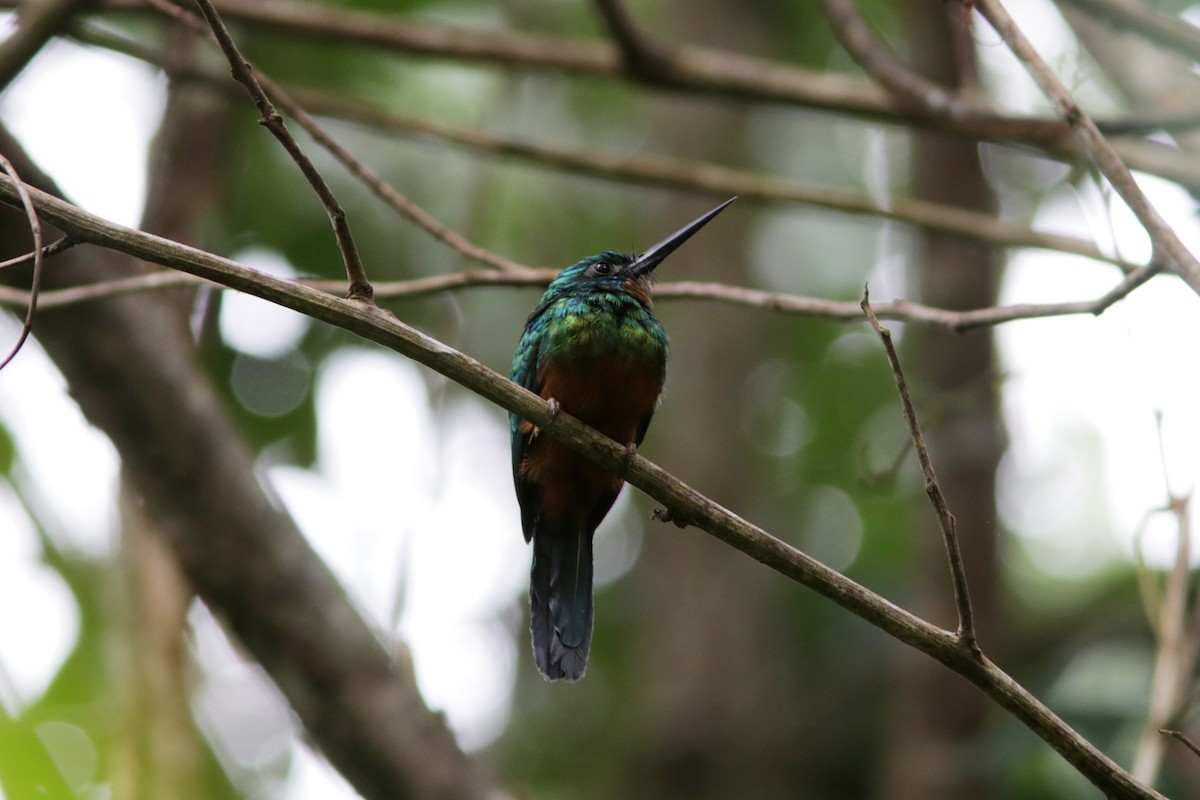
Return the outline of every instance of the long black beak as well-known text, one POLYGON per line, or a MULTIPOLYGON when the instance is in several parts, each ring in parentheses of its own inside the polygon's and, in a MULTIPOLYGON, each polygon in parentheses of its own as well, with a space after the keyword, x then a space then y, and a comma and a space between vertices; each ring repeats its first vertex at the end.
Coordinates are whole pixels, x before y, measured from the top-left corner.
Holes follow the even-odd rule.
POLYGON ((637 258, 624 270, 625 274, 631 277, 637 277, 650 273, 668 256, 737 198, 733 197, 716 207, 667 237, 652 247, 637 258))

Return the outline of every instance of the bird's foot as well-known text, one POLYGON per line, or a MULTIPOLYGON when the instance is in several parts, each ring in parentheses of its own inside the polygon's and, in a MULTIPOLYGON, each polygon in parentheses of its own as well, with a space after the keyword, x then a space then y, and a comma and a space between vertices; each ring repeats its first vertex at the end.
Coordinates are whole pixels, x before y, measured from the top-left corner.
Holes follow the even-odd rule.
POLYGON ((546 400, 550 411, 550 423, 553 424, 557 419, 561 410, 561 406, 555 397, 551 397, 546 400))
POLYGON ((637 454, 637 443, 631 442, 624 447, 625 452, 622 458, 621 472, 624 473, 630 469, 634 458, 637 454))
POLYGON ((674 515, 670 509, 664 508, 656 508, 652 513, 652 519, 659 522, 666 523, 671 523, 680 528, 685 528, 689 525, 688 521, 674 515))

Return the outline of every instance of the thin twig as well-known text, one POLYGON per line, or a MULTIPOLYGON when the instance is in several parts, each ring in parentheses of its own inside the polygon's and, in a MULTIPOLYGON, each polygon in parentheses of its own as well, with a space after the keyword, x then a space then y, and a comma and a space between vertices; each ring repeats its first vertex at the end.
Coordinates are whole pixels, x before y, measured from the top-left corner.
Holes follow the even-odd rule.
POLYGON ((16 357, 31 333, 36 314, 41 283, 44 259, 41 224, 37 210, 27 189, 9 160, 0 154, 0 168, 11 180, 26 215, 33 242, 33 266, 31 286, 28 296, 28 304, 21 332, 16 343, 0 364, 1 371, 16 357))
MULTIPOLYGON (((301 90, 294 97, 260 73, 259 80, 284 109, 378 196, 401 214, 469 259, 506 271, 519 271, 521 266, 474 244, 445 227, 381 179, 327 135, 307 112, 336 116, 390 131, 417 133, 482 152, 521 158, 611 180, 626 180, 644 184, 697 189, 725 196, 732 194, 749 199, 801 203, 844 213, 870 215, 1007 247, 1034 247, 1070 253, 1116 265, 1125 272, 1137 271, 1142 266, 1103 252, 1093 242, 1065 235, 1043 232, 980 213, 941 204, 903 198, 890 198, 886 206, 860 193, 801 184, 794 181, 713 164, 660 156, 633 155, 597 150, 560 148, 505 139, 480 132, 376 109, 359 102, 327 93, 301 90)), ((217 79, 202 70, 183 71, 159 55, 113 35, 91 33, 83 38, 152 63, 173 75, 210 82, 217 79)), ((173 14, 194 30, 199 19, 186 20, 187 11, 173 14)), ((852 315, 859 316, 856 303, 852 315)))
POLYGON ((1189 737, 1181 731, 1168 729, 1160 729, 1159 733, 1171 736, 1182 743, 1197 756, 1200 757, 1200 745, 1198 745, 1189 737))
POLYGON ((230 64, 232 77, 245 87, 260 112, 260 121, 283 146, 315 191, 329 215, 342 256, 349 281, 348 298, 371 303, 373 290, 365 272, 344 211, 331 189, 287 129, 286 125, 256 77, 250 64, 241 54, 211 0, 196 0, 212 32, 230 64))
MULTIPOLYGON (((171 287, 205 285, 213 286, 211 282, 178 271, 164 270, 115 279, 95 282, 41 293, 38 303, 40 309, 60 308, 80 303, 106 299, 130 293, 149 291, 171 287)), ((29 300, 25 293, 0 286, 0 304, 24 308, 29 300)), ((340 282, 336 288, 330 288, 330 292, 338 292, 345 288, 340 282)))
POLYGON ((976 638, 973 614, 968 588, 966 574, 956 532, 956 521, 944 498, 909 394, 905 377, 889 330, 881 325, 869 302, 869 289, 865 285, 860 308, 882 341, 891 367, 902 406, 902 412, 910 433, 925 479, 925 488, 938 517, 949 564, 958 616, 958 640, 974 657, 982 659, 983 655, 976 638))
MULTIPOLYGON (((79 243, 66 235, 56 241, 44 246, 39 253, 44 258, 49 258, 65 251, 79 243)), ((36 261, 38 254, 37 250, 0 262, 0 270, 24 265, 36 261)))
MULTIPOLYGON (((872 304, 879 319, 919 323, 958 332, 1023 320, 1082 314, 1098 314, 1108 306, 1107 295, 1094 300, 1039 304, 1018 304, 961 311, 943 309, 902 300, 872 304)), ((656 284, 654 296, 659 300, 693 299, 713 301, 812 318, 841 322, 860 321, 863 312, 860 303, 819 298, 733 286, 721 283, 679 281, 656 284)), ((375 299, 381 301, 419 298, 441 293, 480 287, 545 287, 558 271, 520 267, 510 270, 478 270, 375 284, 375 299)), ((45 308, 66 306, 132 292, 149 291, 172 286, 206 284, 210 282, 186 274, 159 272, 42 293, 38 305, 45 308)), ((0 305, 26 307, 28 300, 26 293, 0 287, 0 305)), ((331 293, 340 292, 345 284, 329 280, 298 279, 295 283, 331 293)))
POLYGON ((1137 218, 1150 237, 1154 251, 1150 269, 1156 271, 1168 265, 1185 279, 1195 292, 1200 293, 1200 262, 1184 245, 1141 190, 1129 169, 1090 118, 1083 112, 1067 89, 1052 71, 998 0, 969 0, 969 4, 979 10, 1010 48, 1070 128, 1084 153, 1106 178, 1137 218))
MULTIPOLYGON (((466 62, 483 62, 613 77, 626 74, 626 65, 617 47, 585 41, 567 41, 504 30, 476 30, 416 21, 391 15, 289 0, 220 0, 218 5, 225 16, 269 27, 283 35, 385 48, 390 51, 447 57, 466 62)), ((694 46, 684 46, 670 50, 672 61, 656 84, 685 91, 762 102, 810 107, 908 125, 916 124, 967 137, 1053 145, 1067 138, 1061 122, 1047 118, 994 115, 914 120, 885 93, 865 80, 810 70, 747 55, 694 46)), ((144 7, 145 0, 103 0, 102 8, 127 10, 144 7)), ((1 8, 16 0, 0 0, 1 8)))
MULTIPOLYGON (((383 14, 288 0, 221 0, 216 4, 224 15, 285 35, 474 62, 486 62, 508 67, 527 67, 613 77, 625 71, 623 60, 615 47, 583 41, 564 41, 511 31, 456 28, 383 14)), ((1053 118, 998 115, 994 118, 917 117, 882 90, 861 79, 815 71, 706 48, 685 47, 675 65, 675 89, 832 111, 896 124, 932 128, 967 138, 1024 143, 1048 148, 1073 150, 1066 127, 1053 118)), ((1122 133, 1144 133, 1159 129, 1196 128, 1196 113, 1128 117, 1114 121, 1122 133)), ((1154 165, 1138 165, 1139 169, 1191 175, 1185 154, 1164 147, 1156 150, 1154 165)), ((97 6, 108 11, 128 11, 144 8, 146 0, 97 0, 97 6)), ((0 8, 14 8, 20 0, 0 0, 0 8)))

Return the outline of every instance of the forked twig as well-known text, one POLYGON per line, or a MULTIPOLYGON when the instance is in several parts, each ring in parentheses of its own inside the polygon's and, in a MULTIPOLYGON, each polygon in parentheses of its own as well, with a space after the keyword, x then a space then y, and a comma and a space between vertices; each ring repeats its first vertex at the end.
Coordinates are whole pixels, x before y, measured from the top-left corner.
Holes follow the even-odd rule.
MULTIPOLYGON (((378 197, 393 208, 400 215, 467 258, 505 272, 521 271, 521 266, 473 243, 460 234, 444 225, 422 208, 381 178, 370 168, 334 139, 306 110, 302 105, 277 83, 258 70, 257 81, 273 100, 322 147, 371 190, 378 197)), ((170 16, 192 32, 203 36, 207 31, 204 22, 190 12, 172 4, 170 0, 146 0, 152 5, 170 16)), ((165 64, 156 61, 159 67, 170 70, 165 64)), ((143 51, 138 57, 148 55, 143 51)))
POLYGON ((947 504, 938 482, 907 386, 906 380, 889 330, 881 325, 870 304, 868 287, 864 286, 861 308, 883 343, 893 374, 902 405, 902 409, 925 479, 925 487, 939 520, 949 565, 958 617, 957 639, 977 658, 984 657, 976 639, 973 615, 964 566, 956 531, 956 521, 947 504))
POLYGON ((15 357, 21 349, 31 333, 37 308, 37 301, 41 286, 44 257, 43 239, 40 220, 32 199, 12 164, 4 156, 0 154, 0 168, 11 179, 18 194, 26 215, 33 241, 33 272, 27 309, 19 338, 9 353, 0 363, 0 370, 4 369, 15 357))
POLYGON ((281 116, 254 75, 252 67, 242 55, 210 0, 196 0, 212 32, 230 64, 233 77, 244 86, 259 110, 261 123, 275 136, 298 166, 322 202, 330 218, 343 259, 349 282, 348 298, 368 302, 372 301, 373 289, 367 278, 344 211, 329 186, 289 132, 281 116))

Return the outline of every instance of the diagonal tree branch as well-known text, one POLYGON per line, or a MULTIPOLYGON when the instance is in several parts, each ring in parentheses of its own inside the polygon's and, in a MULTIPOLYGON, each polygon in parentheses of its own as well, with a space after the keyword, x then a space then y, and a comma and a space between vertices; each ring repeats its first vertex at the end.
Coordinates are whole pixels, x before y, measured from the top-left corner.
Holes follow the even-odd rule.
MULTIPOLYGON (((234 0, 221 0, 216 4, 224 15, 274 32, 320 40, 380 47, 395 52, 410 52, 435 57, 617 77, 624 73, 618 54, 605 46, 584 42, 563 43, 506 31, 481 32, 440 27, 368 12, 328 9, 322 5, 279 0, 266 4, 234 0)), ((753 101, 782 103, 873 119, 897 125, 929 128, 967 138, 1036 146, 1055 158, 1076 159, 1080 152, 1062 121, 1044 118, 997 115, 1000 125, 989 125, 985 119, 914 115, 897 101, 864 81, 763 62, 743 65, 736 55, 732 66, 712 66, 677 89, 753 101)), ((1112 142, 1128 166, 1174 181, 1194 191, 1200 191, 1200 170, 1185 154, 1165 145, 1144 140, 1112 142)), ((1200 123, 1200 112, 1192 110, 1097 121, 1098 128, 1115 136, 1195 129, 1200 123)), ((142 0, 103 0, 102 8, 127 11, 144 8, 142 0)), ((17 0, 0 0, 0 8, 13 7, 17 0)), ((728 55, 715 50, 717 63, 728 55)), ((84 41, 96 34, 83 33, 84 41)))
MULTIPOLYGON (((1133 272, 1108 292, 1095 299, 1041 304, 1018 304, 957 311, 901 300, 872 304, 872 308, 881 319, 920 323, 959 332, 1021 320, 1082 314, 1099 315, 1147 280, 1148 271, 1133 272)), ((709 300, 794 315, 844 322, 860 321, 863 313, 859 303, 773 292, 709 282, 679 281, 656 284, 655 297, 659 300, 684 299, 709 300)), ((414 299, 444 292, 483 287, 545 287, 558 271, 522 268, 518 271, 479 270, 375 284, 377 300, 414 299)), ((55 308, 126 294, 187 285, 221 286, 189 274, 167 270, 148 274, 82 284, 43 293, 38 301, 42 308, 55 308)), ((27 308, 28 293, 0 286, 0 305, 27 308)), ((296 283, 330 293, 338 293, 345 284, 331 281, 300 279, 296 283)))
POLYGON ((1077 7, 1122 31, 1134 31, 1149 40, 1172 49, 1194 61, 1200 61, 1200 29, 1181 20, 1129 0, 1058 0, 1077 7))
POLYGON ((1183 244, 1141 190, 1129 169, 1089 117, 1082 111, 1066 88, 1053 73, 998 0, 972 0, 974 5, 989 22, 1021 62, 1070 128, 1083 151, 1126 203, 1150 236, 1154 252, 1150 263, 1153 270, 1169 268, 1181 275, 1193 290, 1200 294, 1200 262, 1183 244))
MULTIPOLYGON (((29 190, 40 214, 70 235, 87 242, 209 279, 337 326, 389 348, 445 376, 507 410, 517 414, 664 504, 677 519, 684 519, 776 571, 809 588, 965 677, 1050 745, 1092 783, 1109 794, 1133 798, 1162 798, 1159 794, 1143 786, 988 659, 979 659, 961 645, 957 636, 928 623, 719 506, 658 467, 564 413, 556 413, 545 401, 466 355, 406 325, 383 309, 334 296, 246 268, 230 260, 102 220, 41 191, 29 190)), ((17 190, 10 180, 0 179, 0 195, 12 205, 17 190)))
MULTIPOLYGON (((368 626, 290 518, 265 495, 255 474, 251 456, 195 360, 195 349, 172 304, 140 298, 117 298, 70 308, 69 313, 44 311, 38 317, 38 336, 67 380, 73 397, 90 421, 110 436, 155 528, 163 534, 194 590, 238 638, 278 686, 313 742, 364 798, 486 798, 498 794, 480 767, 462 753, 442 718, 425 707, 410 671, 384 647, 388 637, 368 626)), ((80 247, 61 255, 45 276, 48 288, 129 276, 141 268, 131 259, 114 251, 80 247)), ((51 189, 53 185, 19 154, 20 146, 0 131, 0 149, 21 165, 22 174, 51 189)), ((69 208, 68 204, 32 187, 28 191, 35 204, 69 208)), ((44 224, 68 223, 63 216, 43 217, 44 224)), ((18 231, 2 230, 6 242, 15 242, 18 231)), ((19 275, 6 269, 0 277, 15 281, 19 275)), ((366 304, 343 299, 344 306, 366 308, 366 304)), ((13 215, 4 215, 0 224, 11 225, 13 215)), ((3 184, 17 196, 11 180, 3 184)))
POLYGON ((885 206, 860 193, 803 184, 796 181, 710 163, 653 155, 629 154, 593 149, 575 149, 523 142, 371 108, 363 104, 324 93, 302 92, 297 96, 310 111, 365 123, 386 130, 419 134, 481 152, 527 160, 581 174, 648 185, 700 190, 719 195, 778 202, 793 202, 845 213, 873 216, 1004 246, 1039 247, 1080 255, 1113 264, 1128 272, 1137 266, 1103 253, 1094 243, 1069 236, 1046 233, 970 210, 908 198, 890 198, 885 206))
MULTIPOLYGON (((318 91, 302 90, 291 95, 259 75, 278 103, 381 199, 406 218, 469 259, 515 274, 526 268, 477 246, 439 223, 325 135, 307 112, 363 123, 389 132, 416 134, 488 154, 516 158, 585 175, 646 185, 683 188, 775 202, 792 202, 849 214, 873 216, 1005 247, 1033 247, 1064 252, 1115 265, 1127 273, 1140 266, 1104 252, 1092 242, 1071 236, 1045 232, 962 208, 904 197, 890 198, 884 206, 868 196, 844 190, 807 185, 791 180, 710 163, 661 156, 628 154, 592 149, 576 149, 529 143, 379 109, 354 100, 318 91)), ((88 30, 81 38, 155 64, 173 77, 227 86, 227 81, 202 70, 181 69, 168 58, 119 37, 88 30)))

